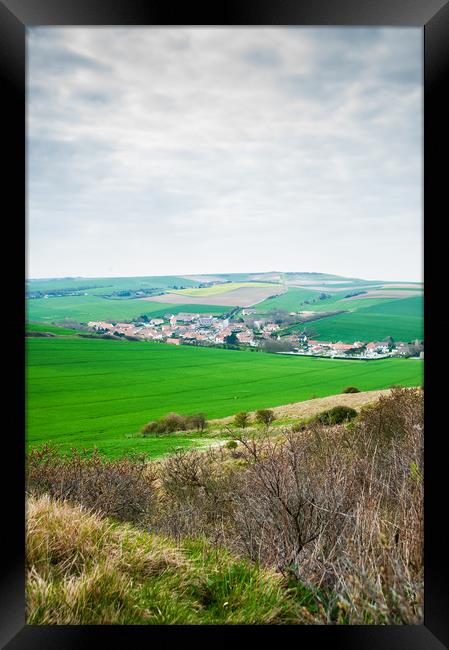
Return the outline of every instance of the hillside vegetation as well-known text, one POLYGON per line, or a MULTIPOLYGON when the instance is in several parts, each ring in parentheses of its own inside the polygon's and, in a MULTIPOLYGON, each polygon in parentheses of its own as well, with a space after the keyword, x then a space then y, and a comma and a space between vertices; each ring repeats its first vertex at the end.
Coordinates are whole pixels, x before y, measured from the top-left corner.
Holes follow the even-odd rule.
POLYGON ((395 388, 346 424, 330 425, 316 419, 298 431, 294 426, 274 431, 268 426, 252 436, 236 429, 233 449, 178 452, 155 464, 138 457, 112 461, 76 452, 64 458, 48 447, 32 451, 27 458, 27 623, 80 623, 213 623, 422 624, 423 609, 423 390, 395 388))
POLYGON ((282 585, 282 579, 272 571, 262 570, 245 560, 234 558, 224 550, 216 549, 203 540, 185 540, 181 544, 163 537, 149 534, 127 524, 120 524, 90 513, 83 508, 44 497, 27 500, 27 624, 89 625, 94 624, 277 624, 299 623, 301 619, 301 605, 282 585))

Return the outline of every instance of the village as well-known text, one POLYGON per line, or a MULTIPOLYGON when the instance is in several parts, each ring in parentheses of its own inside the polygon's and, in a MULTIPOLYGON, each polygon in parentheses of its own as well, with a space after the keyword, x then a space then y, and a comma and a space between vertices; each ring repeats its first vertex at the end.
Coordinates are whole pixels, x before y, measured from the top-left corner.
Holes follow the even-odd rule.
MULTIPOLYGON (((307 335, 306 330, 286 333, 282 331, 282 325, 269 318, 250 318, 246 320, 233 314, 223 317, 218 317, 211 314, 181 313, 174 314, 168 313, 161 317, 128 323, 120 322, 90 321, 87 326, 97 333, 117 337, 124 337, 138 340, 157 341, 175 345, 185 345, 258 348, 270 352, 293 355, 366 360, 390 357, 401 357, 424 358, 424 349, 423 342, 418 340, 412 342, 394 341, 390 336, 381 341, 367 341, 359 340, 349 343, 324 341, 311 338, 307 335)), ((255 311, 249 309, 241 311, 243 316, 253 316, 255 311)))

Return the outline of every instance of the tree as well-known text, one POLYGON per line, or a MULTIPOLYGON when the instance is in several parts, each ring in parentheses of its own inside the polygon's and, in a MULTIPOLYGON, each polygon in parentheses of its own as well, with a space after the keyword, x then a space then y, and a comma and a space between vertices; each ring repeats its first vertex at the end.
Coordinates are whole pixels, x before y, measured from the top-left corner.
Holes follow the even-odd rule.
POLYGON ((237 336, 235 332, 230 332, 232 333, 224 338, 224 342, 228 345, 237 345, 239 342, 237 336))
POLYGON ((188 422, 189 428, 194 428, 198 431, 203 431, 205 427, 206 423, 206 418, 204 414, 203 413, 199 413, 194 415, 193 415, 188 418, 188 422))
POLYGON ((256 412, 255 419, 257 423, 262 424, 268 426, 274 421, 276 416, 275 415, 273 411, 269 409, 261 409, 257 411, 256 412))
MULTIPOLYGON (((295 346, 288 341, 282 341, 282 339, 278 341, 274 339, 265 339, 262 345, 263 351, 272 353, 281 352, 286 352, 293 351, 295 346)), ((274 335, 277 336, 277 334, 274 335)))
POLYGON ((241 413, 236 414, 234 418, 234 424, 236 427, 244 429, 248 425, 249 421, 249 417, 248 413, 244 412, 239 412, 241 413))
POLYGON ((390 351, 395 347, 395 342, 392 336, 388 336, 386 339, 387 344, 388 342, 388 347, 390 351))

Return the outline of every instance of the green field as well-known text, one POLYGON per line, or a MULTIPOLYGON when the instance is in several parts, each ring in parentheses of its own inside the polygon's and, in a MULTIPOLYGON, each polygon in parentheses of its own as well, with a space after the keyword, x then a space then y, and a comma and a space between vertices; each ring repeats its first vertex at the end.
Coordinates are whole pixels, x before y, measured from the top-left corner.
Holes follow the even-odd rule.
POLYGON ((176 446, 199 443, 194 434, 174 439, 135 439, 125 437, 139 430, 147 421, 173 411, 185 414, 204 412, 208 418, 216 418, 234 414, 239 411, 268 407, 339 393, 347 385, 355 385, 362 391, 385 388, 395 383, 410 386, 422 384, 423 366, 420 360, 387 359, 376 361, 354 361, 290 357, 259 352, 225 350, 184 346, 177 348, 166 344, 72 338, 28 338, 26 378, 27 392, 27 444, 34 445, 50 442, 60 443, 67 449, 72 446, 89 448, 95 445, 113 458, 127 450, 150 451, 155 456, 168 452, 176 446))
POLYGON ((114 291, 131 290, 137 290, 147 288, 157 288, 162 289, 176 285, 178 286, 191 287, 198 286, 199 282, 188 279, 178 276, 144 276, 140 277, 122 277, 100 278, 71 278, 27 280, 27 289, 31 291, 52 291, 64 289, 81 290, 91 293, 110 293, 114 291))
POLYGON ((81 296, 69 296, 31 299, 27 301, 27 318, 31 321, 54 322, 67 318, 86 323, 95 320, 130 320, 144 314, 150 317, 162 316, 166 313, 180 312, 199 313, 211 313, 218 314, 228 312, 232 307, 222 307, 207 305, 173 305, 151 301, 131 299, 108 299, 93 295, 81 296))
MULTIPOLYGON (((417 296, 393 300, 377 300, 375 304, 360 307, 357 311, 341 314, 310 323, 310 326, 322 340, 339 341, 351 343, 355 340, 371 341, 382 340, 391 335, 397 341, 410 341, 423 338, 423 299, 417 296)), ((366 300, 351 301, 351 307, 354 302, 366 304, 366 300)))
MULTIPOLYGON (((314 298, 318 298, 321 292, 308 289, 289 287, 286 293, 280 295, 263 301, 256 305, 257 313, 266 313, 271 310, 300 311, 306 309, 306 306, 300 304, 305 300, 309 300, 314 298)), ((314 304, 312 308, 316 308, 314 304)))
POLYGON ((58 335, 78 335, 79 331, 69 328, 62 327, 39 323, 35 323, 27 322, 25 328, 26 332, 41 332, 50 333, 58 335))

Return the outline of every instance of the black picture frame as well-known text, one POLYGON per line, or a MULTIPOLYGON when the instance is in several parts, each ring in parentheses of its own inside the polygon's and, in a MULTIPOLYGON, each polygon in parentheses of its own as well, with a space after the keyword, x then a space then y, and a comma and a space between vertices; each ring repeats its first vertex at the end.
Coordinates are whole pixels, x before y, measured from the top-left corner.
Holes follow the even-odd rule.
POLYGON ((424 624, 420 626, 197 626, 142 627, 138 626, 33 626, 25 624, 24 501, 24 419, 24 366, 23 326, 25 315, 21 270, 17 269, 10 276, 16 297, 11 308, 16 336, 16 347, 9 346, 14 354, 8 377, 9 394, 4 401, 5 416, 4 429, 9 449, 3 460, 3 475, 6 463, 12 471, 2 495, 11 509, 2 536, 4 569, 1 580, 0 645, 11 650, 90 648, 102 643, 121 646, 152 642, 166 648, 193 643, 197 645, 253 644, 261 642, 302 644, 306 647, 322 642, 326 647, 363 650, 436 650, 449 646, 449 589, 447 545, 445 534, 446 457, 444 453, 446 430, 444 416, 438 421, 438 413, 445 410, 445 379, 437 380, 437 345, 446 336, 445 321, 431 307, 444 285, 437 283, 444 272, 445 240, 441 237, 440 220, 447 219, 446 161, 439 165, 437 153, 448 151, 447 118, 449 111, 446 80, 449 67, 449 3, 444 0, 284 0, 231 0, 207 5, 139 0, 4 0, 0 2, 0 75, 4 110, 3 153, 7 163, 3 186, 3 206, 8 205, 8 212, 3 212, 3 226, 12 225, 5 247, 15 252, 15 260, 23 259, 26 197, 24 180, 25 164, 25 36, 27 27, 37 25, 289 25, 414 26, 424 28, 424 227, 426 291, 425 300, 426 350, 425 377, 426 381, 425 404, 426 441, 425 450, 425 593, 424 624))

